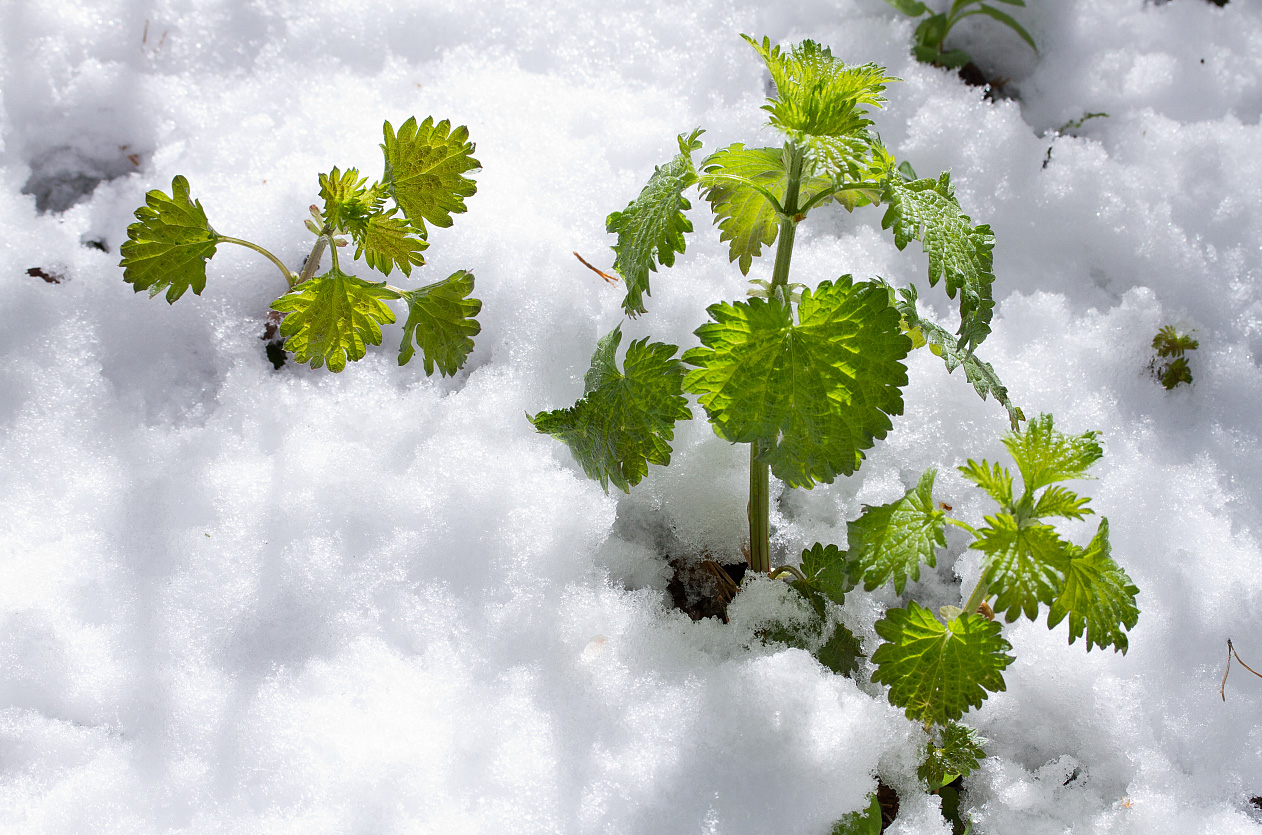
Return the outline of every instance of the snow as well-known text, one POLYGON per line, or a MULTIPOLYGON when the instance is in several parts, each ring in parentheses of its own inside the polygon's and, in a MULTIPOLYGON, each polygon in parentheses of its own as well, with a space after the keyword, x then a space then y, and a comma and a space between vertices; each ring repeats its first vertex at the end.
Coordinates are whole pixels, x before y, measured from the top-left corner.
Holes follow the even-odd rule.
MULTIPOLYGON (((923 174, 950 168, 963 207, 997 234, 994 334, 981 349, 1027 414, 1050 411, 1065 431, 1100 430, 1107 454, 1083 489, 1110 522, 1114 554, 1142 591, 1127 656, 1067 644, 1067 625, 1011 624, 1008 686, 968 718, 990 742, 983 768, 967 781, 963 804, 979 833, 1262 833, 1262 815, 1248 800, 1262 793, 1262 682, 1235 666, 1220 699, 1226 638, 1256 667, 1262 657, 1262 453, 1256 416, 1262 412, 1262 11, 1253 1, 1058 0, 1016 10, 1041 51, 980 16, 961 25, 957 41, 1008 86, 998 102, 906 54, 912 24, 880 0, 625 2, 329 2, 16 2, 0 7, 0 520, 0 830, 18 833, 825 833, 883 780, 904 794, 896 833, 948 833, 935 799, 914 788, 921 730, 886 703, 881 688, 831 674, 804 652, 761 644, 756 629, 792 609, 776 580, 751 580, 725 624, 692 620, 669 606, 667 557, 738 553, 745 517, 746 453, 719 440, 700 417, 677 427, 674 459, 626 495, 602 493, 555 440, 535 434, 523 414, 573 403, 597 338, 620 321, 619 294, 575 261, 570 251, 608 268, 606 214, 623 207, 683 133, 705 126, 707 146, 776 141, 762 126, 763 67, 737 33, 821 40, 849 63, 876 61, 901 78, 877 122, 888 145, 923 174), (117 249, 145 192, 184 174, 219 232, 254 239, 296 266, 310 245, 303 224, 320 173, 336 165, 378 173, 381 124, 416 114, 467 124, 483 167, 467 213, 433 234, 420 281, 473 269, 483 328, 465 371, 446 380, 394 362, 400 327, 343 374, 267 362, 259 336, 267 305, 281 290, 274 266, 248 251, 223 246, 203 294, 169 306, 123 284, 117 249), (1196 331, 1195 384, 1167 393, 1148 373, 1151 337, 1166 323, 1196 331), (1107 112, 1057 137, 1066 121, 1107 112)), ((785 560, 816 541, 840 543, 862 504, 890 501, 936 466, 939 497, 976 523, 991 506, 953 470, 969 458, 1002 459, 1006 415, 923 352, 910 360, 906 412, 854 478, 808 492, 773 490, 774 553, 785 560)), ((919 283, 928 309, 947 319, 943 294, 923 287, 924 255, 897 251, 874 211, 813 216, 799 231, 794 280, 809 284, 845 273, 919 283)), ((648 312, 623 330, 688 347, 709 303, 743 296, 746 285, 698 206, 686 256, 654 278, 648 312)), ((954 532, 949 554, 908 589, 918 600, 949 602, 979 569, 954 532)), ((843 617, 873 647, 873 620, 897 598, 889 591, 851 594, 843 617)))

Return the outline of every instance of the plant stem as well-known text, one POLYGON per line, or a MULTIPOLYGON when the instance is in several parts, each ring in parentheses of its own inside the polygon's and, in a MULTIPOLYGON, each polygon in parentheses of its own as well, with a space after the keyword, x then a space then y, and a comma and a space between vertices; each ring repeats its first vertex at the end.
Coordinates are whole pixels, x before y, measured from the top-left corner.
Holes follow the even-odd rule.
POLYGON ((318 268, 328 241, 328 234, 330 230, 326 227, 325 233, 318 238, 311 252, 308 256, 303 266, 302 271, 294 285, 300 284, 313 278, 318 268))
POLYGON ((989 584, 983 578, 979 578, 977 583, 963 607, 964 613, 976 613, 978 609, 988 596, 988 588, 989 584))
POLYGON ((240 245, 260 253, 271 261, 282 271, 288 286, 292 287, 294 283, 293 275, 283 262, 276 256, 264 248, 251 242, 241 239, 220 235, 219 241, 240 245))
MULTIPOLYGON (((750 496, 748 508, 750 542, 748 564, 753 571, 765 573, 770 571, 769 516, 770 473, 768 465, 758 460, 759 445, 756 441, 750 445, 750 496)), ((778 298, 777 290, 787 286, 797 217, 801 178, 805 157, 805 149, 791 144, 784 149, 789 158, 789 174, 783 202, 784 213, 780 217, 779 238, 769 297, 778 298)), ((786 290, 784 303, 788 304, 786 290)))

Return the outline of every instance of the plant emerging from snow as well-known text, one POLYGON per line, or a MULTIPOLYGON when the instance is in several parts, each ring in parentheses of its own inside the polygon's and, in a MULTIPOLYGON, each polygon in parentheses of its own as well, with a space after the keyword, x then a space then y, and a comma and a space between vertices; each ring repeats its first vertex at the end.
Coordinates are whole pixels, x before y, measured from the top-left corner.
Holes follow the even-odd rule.
POLYGON ((428 118, 419 124, 411 117, 395 132, 388 121, 384 125, 385 175, 371 185, 353 168, 343 172, 336 167, 319 177, 323 209, 313 204, 307 226, 317 238, 299 273, 290 271, 280 259, 256 243, 219 234, 210 224, 200 202, 191 200, 189 182, 182 176, 175 176, 170 196, 158 190, 149 191, 121 249, 125 281, 153 296, 163 292, 172 304, 190 288, 199 295, 206 284, 206 264, 221 243, 237 244, 260 252, 280 269, 289 289, 270 306, 283 317, 279 333, 297 360, 337 372, 365 355, 366 344, 381 344, 381 325, 397 321, 388 301, 403 299, 408 308, 398 360, 402 366, 420 349, 427 374, 453 375, 463 364, 480 329, 475 318, 482 304, 472 297, 474 274, 462 269, 441 281, 408 291, 382 281, 374 283, 342 271, 337 249, 355 243, 355 257, 388 277, 395 266, 406 276, 425 262, 421 252, 428 247, 426 223, 441 227, 452 226, 452 214, 466 211, 464 200, 476 192, 475 183, 464 175, 479 168, 466 128, 428 118), (331 247, 331 268, 316 276, 325 248, 331 247))
MULTIPOLYGON (((947 68, 959 68, 973 61, 969 52, 958 49, 946 50, 944 43, 952 28, 964 18, 980 14, 989 16, 1012 29, 1037 53, 1037 47, 1031 35, 1011 16, 994 6, 988 5, 981 0, 954 0, 946 12, 936 13, 920 0, 885 0, 888 4, 903 14, 913 17, 925 16, 914 31, 912 53, 921 62, 947 68)), ((998 2, 1013 6, 1025 7, 1025 0, 998 0, 998 2)))

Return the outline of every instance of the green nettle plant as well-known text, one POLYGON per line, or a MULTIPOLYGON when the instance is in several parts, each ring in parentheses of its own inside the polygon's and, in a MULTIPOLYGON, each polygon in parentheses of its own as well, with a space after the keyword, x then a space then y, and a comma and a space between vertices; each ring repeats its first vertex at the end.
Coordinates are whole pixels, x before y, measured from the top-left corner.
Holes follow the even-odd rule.
POLYGON ((962 607, 945 607, 936 614, 914 603, 889 610, 875 628, 884 641, 872 657, 875 681, 889 686, 889 700, 926 726, 931 742, 921 775, 934 792, 975 767, 983 741, 957 720, 1004 685, 1001 673, 1012 660, 988 604, 1010 621, 1049 605, 1049 626, 1069 618, 1072 641, 1086 632, 1088 644, 1126 649, 1125 632, 1136 622, 1135 587, 1110 558, 1106 521, 1085 550, 1062 539, 1046 519, 1080 519, 1092 511, 1058 481, 1081 477, 1101 453, 1093 434, 1064 436, 1042 415, 1020 432, 1023 416, 990 366, 974 353, 990 331, 993 235, 987 225, 973 225, 955 198, 948 174, 917 179, 906 163, 899 165, 872 130, 869 108, 880 108, 889 78, 878 65, 847 66, 811 40, 786 50, 746 37, 768 67, 777 91, 764 107, 785 143, 780 147, 727 146, 694 163, 702 130, 679 136, 679 154, 655 171, 638 197, 606 221, 616 238, 614 267, 625 283, 624 312, 644 314, 651 272, 672 266, 692 228, 686 191, 695 186, 710 205, 731 258, 746 275, 764 247, 777 246, 770 280, 755 279, 747 301, 717 302, 696 332, 701 344, 677 358, 677 345, 632 340, 619 369, 620 325, 599 341, 576 405, 530 416, 535 429, 564 441, 589 477, 629 493, 653 464, 669 465, 675 421, 692 418, 685 392, 697 397, 719 438, 749 445, 749 568, 770 572, 769 478, 804 490, 854 472, 902 411, 908 353, 926 346, 952 371, 960 367, 981 398, 992 397, 1007 409, 1013 432, 1005 440, 1024 482, 1019 495, 1006 468, 970 461, 963 474, 994 497, 1001 507, 980 530, 948 517, 932 496, 933 470, 894 504, 867 508, 848 528, 848 550, 818 543, 802 553, 801 565, 777 567, 809 605, 815 619, 805 627, 772 630, 767 637, 802 645, 838 674, 857 672, 858 641, 829 614, 859 582, 869 591, 892 582, 898 594, 946 544, 946 524, 970 531, 984 556, 980 580, 962 607), (916 287, 897 290, 879 278, 858 281, 848 274, 811 288, 789 281, 795 230, 809 212, 830 202, 846 209, 884 205, 883 222, 900 250, 916 239, 928 255, 928 282, 959 302, 960 324, 954 333, 918 314, 916 287))
POLYGON ((425 262, 421 252, 428 247, 426 223, 443 228, 453 225, 452 214, 466 211, 464 200, 476 192, 475 183, 464 174, 480 168, 466 129, 427 117, 421 124, 411 117, 395 132, 388 121, 384 125, 385 170, 381 181, 368 185, 355 168, 318 176, 323 209, 313 204, 307 226, 317 239, 299 272, 292 272, 280 259, 256 243, 220 234, 210 224, 200 202, 191 200, 188 181, 181 175, 173 179, 171 196, 159 190, 149 191, 121 248, 124 280, 152 297, 163 292, 172 305, 189 289, 200 295, 206 284, 206 264, 221 243, 237 244, 261 253, 280 269, 288 290, 270 305, 283 318, 278 331, 298 362, 340 373, 348 361, 364 358, 366 345, 382 343, 381 325, 397 321, 388 301, 402 300, 408 305, 398 363, 406 364, 420 348, 427 374, 453 375, 464 363, 481 328, 475 319, 482 304, 472 297, 474 275, 461 269, 442 281, 411 290, 371 281, 343 272, 337 249, 355 243, 354 258, 388 277, 395 266, 406 276, 425 262), (316 276, 325 248, 331 247, 331 268, 316 276))
POLYGON ((1168 391, 1182 384, 1192 384, 1193 378, 1187 354, 1199 347, 1199 342, 1190 334, 1180 334, 1172 324, 1162 328, 1154 337, 1151 344, 1157 356, 1149 364, 1150 370, 1168 391), (1158 359, 1165 360, 1159 366, 1158 359))
MULTIPOLYGON (((973 61, 969 53, 959 49, 946 49, 944 43, 952 28, 962 19, 976 15, 986 15, 1011 28, 1037 53, 1037 47, 1031 35, 1012 17, 999 9, 980 0, 954 0, 946 13, 935 13, 921 0, 885 0, 888 4, 903 14, 913 17, 925 16, 914 31, 912 53, 921 62, 952 69, 963 67, 973 61)), ((998 2, 1013 6, 1025 7, 1025 0, 998 0, 998 2)))

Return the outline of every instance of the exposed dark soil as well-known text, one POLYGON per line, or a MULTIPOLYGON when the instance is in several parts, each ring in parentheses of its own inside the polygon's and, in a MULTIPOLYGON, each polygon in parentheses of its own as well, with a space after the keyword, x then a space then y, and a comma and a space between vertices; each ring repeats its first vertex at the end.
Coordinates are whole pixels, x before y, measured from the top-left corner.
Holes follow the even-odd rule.
POLYGON ((747 566, 745 562, 729 565, 722 565, 712 560, 691 561, 676 557, 668 561, 674 572, 667 589, 676 607, 685 612, 695 621, 714 616, 724 623, 728 622, 726 608, 738 591, 747 566))

